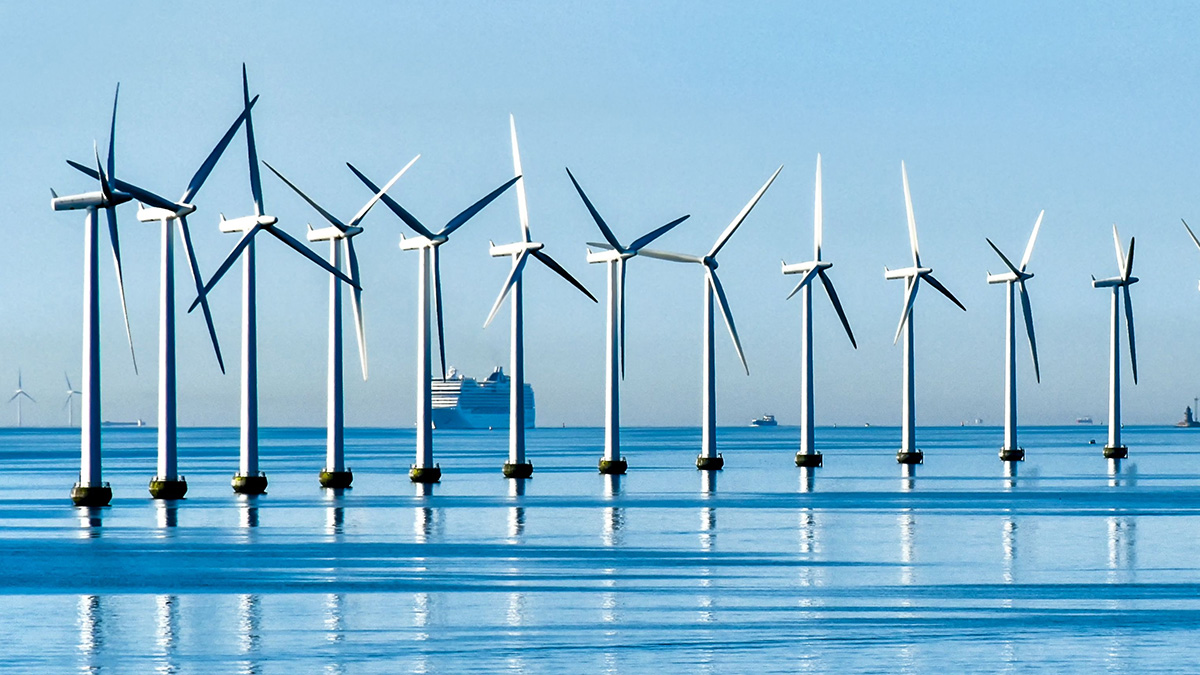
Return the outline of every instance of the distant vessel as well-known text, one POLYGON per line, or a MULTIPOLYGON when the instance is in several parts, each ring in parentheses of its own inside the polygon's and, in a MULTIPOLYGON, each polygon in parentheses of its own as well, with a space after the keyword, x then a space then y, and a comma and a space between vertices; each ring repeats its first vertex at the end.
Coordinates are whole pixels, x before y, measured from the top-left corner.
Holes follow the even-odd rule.
POLYGON ((101 422, 101 426, 114 427, 142 427, 146 426, 145 421, 138 419, 135 421, 112 421, 106 420, 101 422))
POLYGON ((749 426, 756 427, 770 427, 777 426, 777 422, 774 415, 764 414, 764 415, 751 421, 749 426))
POLYGON ((1185 412, 1184 419, 1179 422, 1177 422, 1175 426, 1181 428, 1191 428, 1200 427, 1200 422, 1195 419, 1193 415, 1193 407, 1186 407, 1185 412))
MULTIPOLYGON (((509 429, 509 415, 510 377, 498 366, 483 382, 464 376, 451 366, 446 380, 432 379, 432 411, 434 427, 438 429, 509 429)), ((534 394, 530 383, 524 383, 525 428, 535 428, 535 413, 534 394)))
POLYGON ((1084 416, 1077 418, 1076 423, 1081 424, 1088 425, 1093 424, 1093 419, 1089 416, 1084 416))

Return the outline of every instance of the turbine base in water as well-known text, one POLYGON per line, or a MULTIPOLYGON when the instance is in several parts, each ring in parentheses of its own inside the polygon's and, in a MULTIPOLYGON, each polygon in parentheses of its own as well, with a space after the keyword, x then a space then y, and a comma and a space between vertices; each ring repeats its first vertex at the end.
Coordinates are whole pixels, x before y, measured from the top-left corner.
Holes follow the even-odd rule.
POLYGON ((533 472, 533 467, 532 463, 511 463, 507 462, 503 464, 502 470, 504 477, 512 479, 526 479, 531 477, 533 472))
POLYGON ((149 491, 154 499, 171 500, 183 499, 188 489, 186 481, 182 476, 176 479, 164 479, 156 476, 149 483, 149 491))
POLYGON ((698 470, 711 471, 715 471, 722 470, 724 462, 723 457, 719 454, 715 457, 706 457, 702 455, 697 457, 696 462, 696 466, 698 470))
POLYGON ((411 482, 428 484, 440 482, 441 475, 440 466, 436 465, 433 467, 423 467, 411 466, 409 475, 411 482))
POLYGON ((349 488, 353 479, 353 475, 350 470, 340 471, 330 471, 324 468, 319 474, 319 479, 320 485, 324 488, 342 489, 349 488))
POLYGON ((73 487, 71 493, 71 498, 75 506, 94 507, 108 506, 111 502, 112 492, 110 485, 107 482, 100 485, 83 485, 77 482, 73 487))
POLYGON ((896 460, 899 464, 910 465, 916 465, 923 464, 923 452, 920 450, 916 450, 912 451, 898 451, 896 455, 896 460))
POLYGON ((616 460, 600 459, 598 467, 600 473, 608 475, 621 475, 627 473, 628 465, 626 460, 623 458, 616 460))
POLYGON ((817 468, 823 466, 823 457, 821 453, 814 452, 814 453, 797 452, 795 456, 795 466, 803 468, 817 468))
POLYGON ((1125 459, 1128 455, 1128 448, 1124 446, 1119 446, 1115 447, 1109 446, 1105 446, 1103 450, 1103 456, 1107 459, 1125 459))
POLYGON ((250 495, 256 495, 265 493, 268 483, 265 473, 259 472, 255 475, 251 475, 235 474, 231 482, 232 487, 235 493, 250 495))
POLYGON ((1025 451, 1021 448, 1014 448, 1010 449, 1006 448, 1002 448, 999 452, 1000 459, 1005 462, 1017 462, 1025 460, 1025 451))

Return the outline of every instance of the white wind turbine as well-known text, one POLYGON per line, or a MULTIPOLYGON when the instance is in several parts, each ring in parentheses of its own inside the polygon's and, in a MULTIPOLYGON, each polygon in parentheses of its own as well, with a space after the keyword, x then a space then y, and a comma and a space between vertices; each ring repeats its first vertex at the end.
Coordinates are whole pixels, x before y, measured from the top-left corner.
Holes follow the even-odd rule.
POLYGON ((258 469, 258 409, 255 235, 264 230, 333 275, 357 288, 357 283, 277 226, 278 218, 265 214, 257 154, 254 138, 246 69, 243 64, 243 98, 250 182, 255 215, 226 220, 221 214, 220 231, 227 233, 241 233, 241 237, 228 256, 201 290, 189 308, 189 313, 203 300, 240 256, 243 261, 243 299, 241 355, 242 365, 241 390, 239 472, 233 477, 232 485, 235 492, 246 494, 262 494, 267 488, 267 477, 258 469))
POLYGON ((1035 275, 1026 271, 1044 215, 1044 209, 1038 216, 1019 266, 1014 265, 989 238, 987 242, 1010 271, 995 275, 988 273, 986 281, 990 284, 1005 283, 1006 295, 1005 388, 1005 433, 1004 444, 998 453, 1005 465, 1007 474, 1013 477, 1016 473, 1015 462, 1024 460, 1025 452, 1017 444, 1017 369, 1015 353, 1016 341, 1016 324, 1014 292, 1019 293, 1036 379, 1040 384, 1040 369, 1037 354, 1032 312, 1026 285, 1026 281, 1035 275))
POLYGON ((899 340, 900 334, 904 334, 902 408, 902 443, 897 455, 897 462, 903 466, 906 475, 913 475, 916 465, 923 463, 923 452, 916 448, 915 435, 915 377, 913 311, 915 299, 921 282, 925 281, 965 311, 965 307, 939 282, 932 275, 932 268, 921 266, 919 254, 916 224, 905 165, 902 161, 902 177, 911 250, 913 261, 913 267, 891 270, 885 268, 885 279, 905 279, 906 292, 903 311, 894 341, 899 340))
MULTIPOLYGON (((344 458, 344 421, 342 323, 342 283, 338 278, 330 276, 330 289, 327 404, 327 452, 326 463, 319 475, 320 485, 330 488, 348 488, 352 481, 352 472, 346 468, 344 458)), ((381 197, 417 161, 418 155, 402 169, 345 224, 313 200, 268 163, 263 162, 267 167, 329 222, 333 226, 314 230, 310 224, 307 236, 308 241, 330 241, 330 263, 335 269, 343 270, 343 250, 351 279, 360 284, 358 260, 352 239, 363 231, 359 224, 381 197)), ((352 308, 354 313, 363 378, 367 380, 368 366, 361 299, 361 288, 354 288, 352 294, 352 308)))
MULTIPOLYGON (((417 356, 417 412, 415 464, 410 468, 410 480, 417 483, 436 483, 440 481, 440 467, 433 462, 431 343, 429 315, 432 308, 437 326, 439 353, 443 381, 446 374, 439 248, 448 241, 450 235, 519 180, 519 175, 494 190, 454 217, 436 233, 425 226, 390 196, 382 195, 383 202, 411 229, 420 236, 401 238, 400 249, 415 250, 419 253, 418 278, 417 356)), ((347 165, 357 177, 375 193, 381 192, 377 185, 352 165, 347 165)))
MULTIPOLYGON (((492 244, 490 252, 493 257, 512 256, 512 268, 484 324, 485 329, 496 315, 506 296, 511 292, 512 302, 510 352, 509 457, 502 469, 505 476, 511 478, 529 478, 534 468, 525 458, 524 348, 523 301, 522 274, 527 260, 531 255, 572 284, 595 303, 597 299, 560 265, 543 251, 544 243, 531 241, 524 180, 520 179, 516 184, 521 240, 515 243, 498 246, 492 244)), ((519 178, 523 175, 518 146, 514 118, 510 114, 510 131, 513 154, 514 174, 519 178)))
POLYGON ((818 153, 815 184, 814 219, 814 257, 811 261, 789 265, 782 264, 782 274, 803 274, 802 278, 787 297, 789 299, 799 292, 801 296, 801 343, 802 357, 801 399, 802 415, 800 428, 801 436, 800 448, 795 457, 795 465, 807 469, 823 466, 822 453, 816 452, 814 439, 815 421, 812 331, 812 282, 816 279, 820 280, 854 348, 858 348, 851 328, 827 271, 834 264, 822 260, 823 226, 823 207, 821 157, 818 153))
POLYGON ((605 381, 606 387, 605 438, 604 454, 599 462, 599 472, 606 474, 624 474, 627 470, 627 461, 620 456, 620 415, 619 382, 624 374, 625 303, 624 298, 626 260, 635 256, 647 245, 685 220, 690 216, 682 216, 636 239, 627 247, 622 246, 586 195, 568 168, 567 173, 607 243, 589 243, 587 258, 588 263, 603 263, 608 264, 607 303, 606 364, 605 381), (594 254, 589 247, 605 249, 594 254))
POLYGON ((1092 278, 1093 288, 1112 288, 1111 310, 1110 375, 1108 441, 1103 450, 1104 456, 1110 460, 1110 466, 1113 472, 1119 471, 1119 461, 1127 457, 1128 449, 1121 443, 1120 370, 1120 325, 1119 316, 1122 296, 1127 327, 1133 383, 1138 383, 1132 304, 1129 287, 1140 280, 1132 275, 1135 239, 1131 238, 1127 255, 1123 250, 1115 223, 1113 231, 1119 276, 1100 280, 1092 278))
MULTIPOLYGON (((177 223, 194 285, 201 299, 201 304, 218 365, 224 374, 225 369, 207 298, 203 294, 203 279, 199 269, 186 218, 196 210, 193 200, 259 97, 255 97, 235 120, 195 173, 178 201, 173 203, 159 199, 151 200, 151 206, 139 208, 138 219, 142 222, 160 223, 161 237, 160 257, 158 407, 157 472, 148 485, 152 496, 158 499, 182 499, 187 491, 187 482, 178 472, 177 431, 176 341, 175 283, 174 274, 175 229, 172 223, 177 223)), ((75 168, 93 177, 98 177, 94 170, 74 162, 68 162, 75 168)))
POLYGON ((75 390, 69 379, 69 376, 64 371, 64 376, 67 386, 66 398, 65 400, 64 407, 68 412, 68 428, 73 427, 74 426, 73 415, 73 398, 78 395, 82 395, 80 391, 75 390))
POLYGON ((16 400, 17 406, 17 428, 22 427, 22 398, 27 399, 36 404, 36 400, 23 389, 22 378, 22 373, 19 368, 18 375, 18 386, 13 395, 9 400, 9 404, 16 400))
POLYGON ((741 346, 727 298, 716 271, 718 267, 716 256, 732 236, 782 170, 781 165, 741 210, 724 230, 706 255, 697 256, 647 249, 640 250, 641 255, 669 261, 702 265, 704 269, 702 344, 702 439, 701 452, 696 461, 697 469, 710 471, 719 470, 723 467, 723 457, 717 452, 716 431, 716 380, 714 294, 737 353, 748 376, 748 366, 741 346))

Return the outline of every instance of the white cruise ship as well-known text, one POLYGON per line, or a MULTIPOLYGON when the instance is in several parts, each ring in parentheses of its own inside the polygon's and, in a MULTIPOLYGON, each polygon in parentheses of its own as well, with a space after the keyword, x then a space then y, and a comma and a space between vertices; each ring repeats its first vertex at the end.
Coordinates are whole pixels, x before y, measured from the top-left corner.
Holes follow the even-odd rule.
MULTIPOLYGON (((432 383, 432 412, 435 429, 507 429, 509 425, 509 411, 510 377, 498 366, 483 382, 464 376, 451 366, 446 380, 434 379, 432 383)), ((534 394, 530 384, 524 383, 525 428, 535 427, 535 413, 534 394)))

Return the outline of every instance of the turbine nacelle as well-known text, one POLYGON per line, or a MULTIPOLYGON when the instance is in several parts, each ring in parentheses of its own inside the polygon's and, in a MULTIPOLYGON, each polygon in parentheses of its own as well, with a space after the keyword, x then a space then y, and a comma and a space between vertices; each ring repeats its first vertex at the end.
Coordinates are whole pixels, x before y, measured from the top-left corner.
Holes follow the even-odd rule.
POLYGON ((362 232, 363 228, 356 226, 349 226, 345 231, 333 226, 315 229, 310 224, 306 236, 307 240, 311 242, 320 241, 325 241, 341 239, 348 239, 362 232))
POLYGON ((491 242, 489 251, 492 257, 500 257, 517 255, 526 251, 531 252, 540 250, 544 248, 544 244, 540 242, 522 241, 498 246, 491 242))
POLYGON ((115 191, 110 191, 107 196, 102 190, 61 197, 53 197, 52 202, 52 209, 56 211, 79 210, 91 208, 99 208, 118 205, 130 201, 133 197, 126 193, 115 191))
POLYGON ((258 226, 265 227, 269 227, 275 225, 278 221, 277 217, 267 215, 247 216, 230 219, 226 219, 222 213, 219 226, 220 231, 224 233, 247 232, 258 226))
POLYGON ((438 241, 424 236, 406 237, 401 233, 399 248, 402 250, 416 250, 431 246, 436 246, 446 240, 438 241))
POLYGON ((1139 278, 1131 276, 1127 278, 1117 277, 1097 280, 1093 278, 1092 282, 1093 288, 1103 288, 1127 286, 1138 282, 1139 278))
POLYGON ((885 267, 885 279, 891 280, 894 279, 901 279, 919 276, 924 276, 932 273, 932 268, 924 267, 911 267, 892 270, 885 267))
POLYGON ((590 247, 587 250, 587 263, 607 263, 619 260, 624 260, 635 256, 636 252, 627 252, 614 249, 610 249, 593 252, 590 247))
POLYGON ((807 274, 815 270, 817 271, 826 270, 832 267, 834 263, 815 260, 806 262, 791 264, 786 264, 781 261, 782 271, 783 275, 800 274, 807 274))
POLYGON ((1029 273, 1014 274, 1012 271, 999 274, 987 273, 987 283, 993 284, 1024 281, 1033 278, 1035 274, 1029 273))
POLYGON ((194 205, 184 203, 174 210, 158 207, 148 207, 140 203, 137 217, 140 222, 157 222, 179 218, 189 215, 197 209, 194 205))

